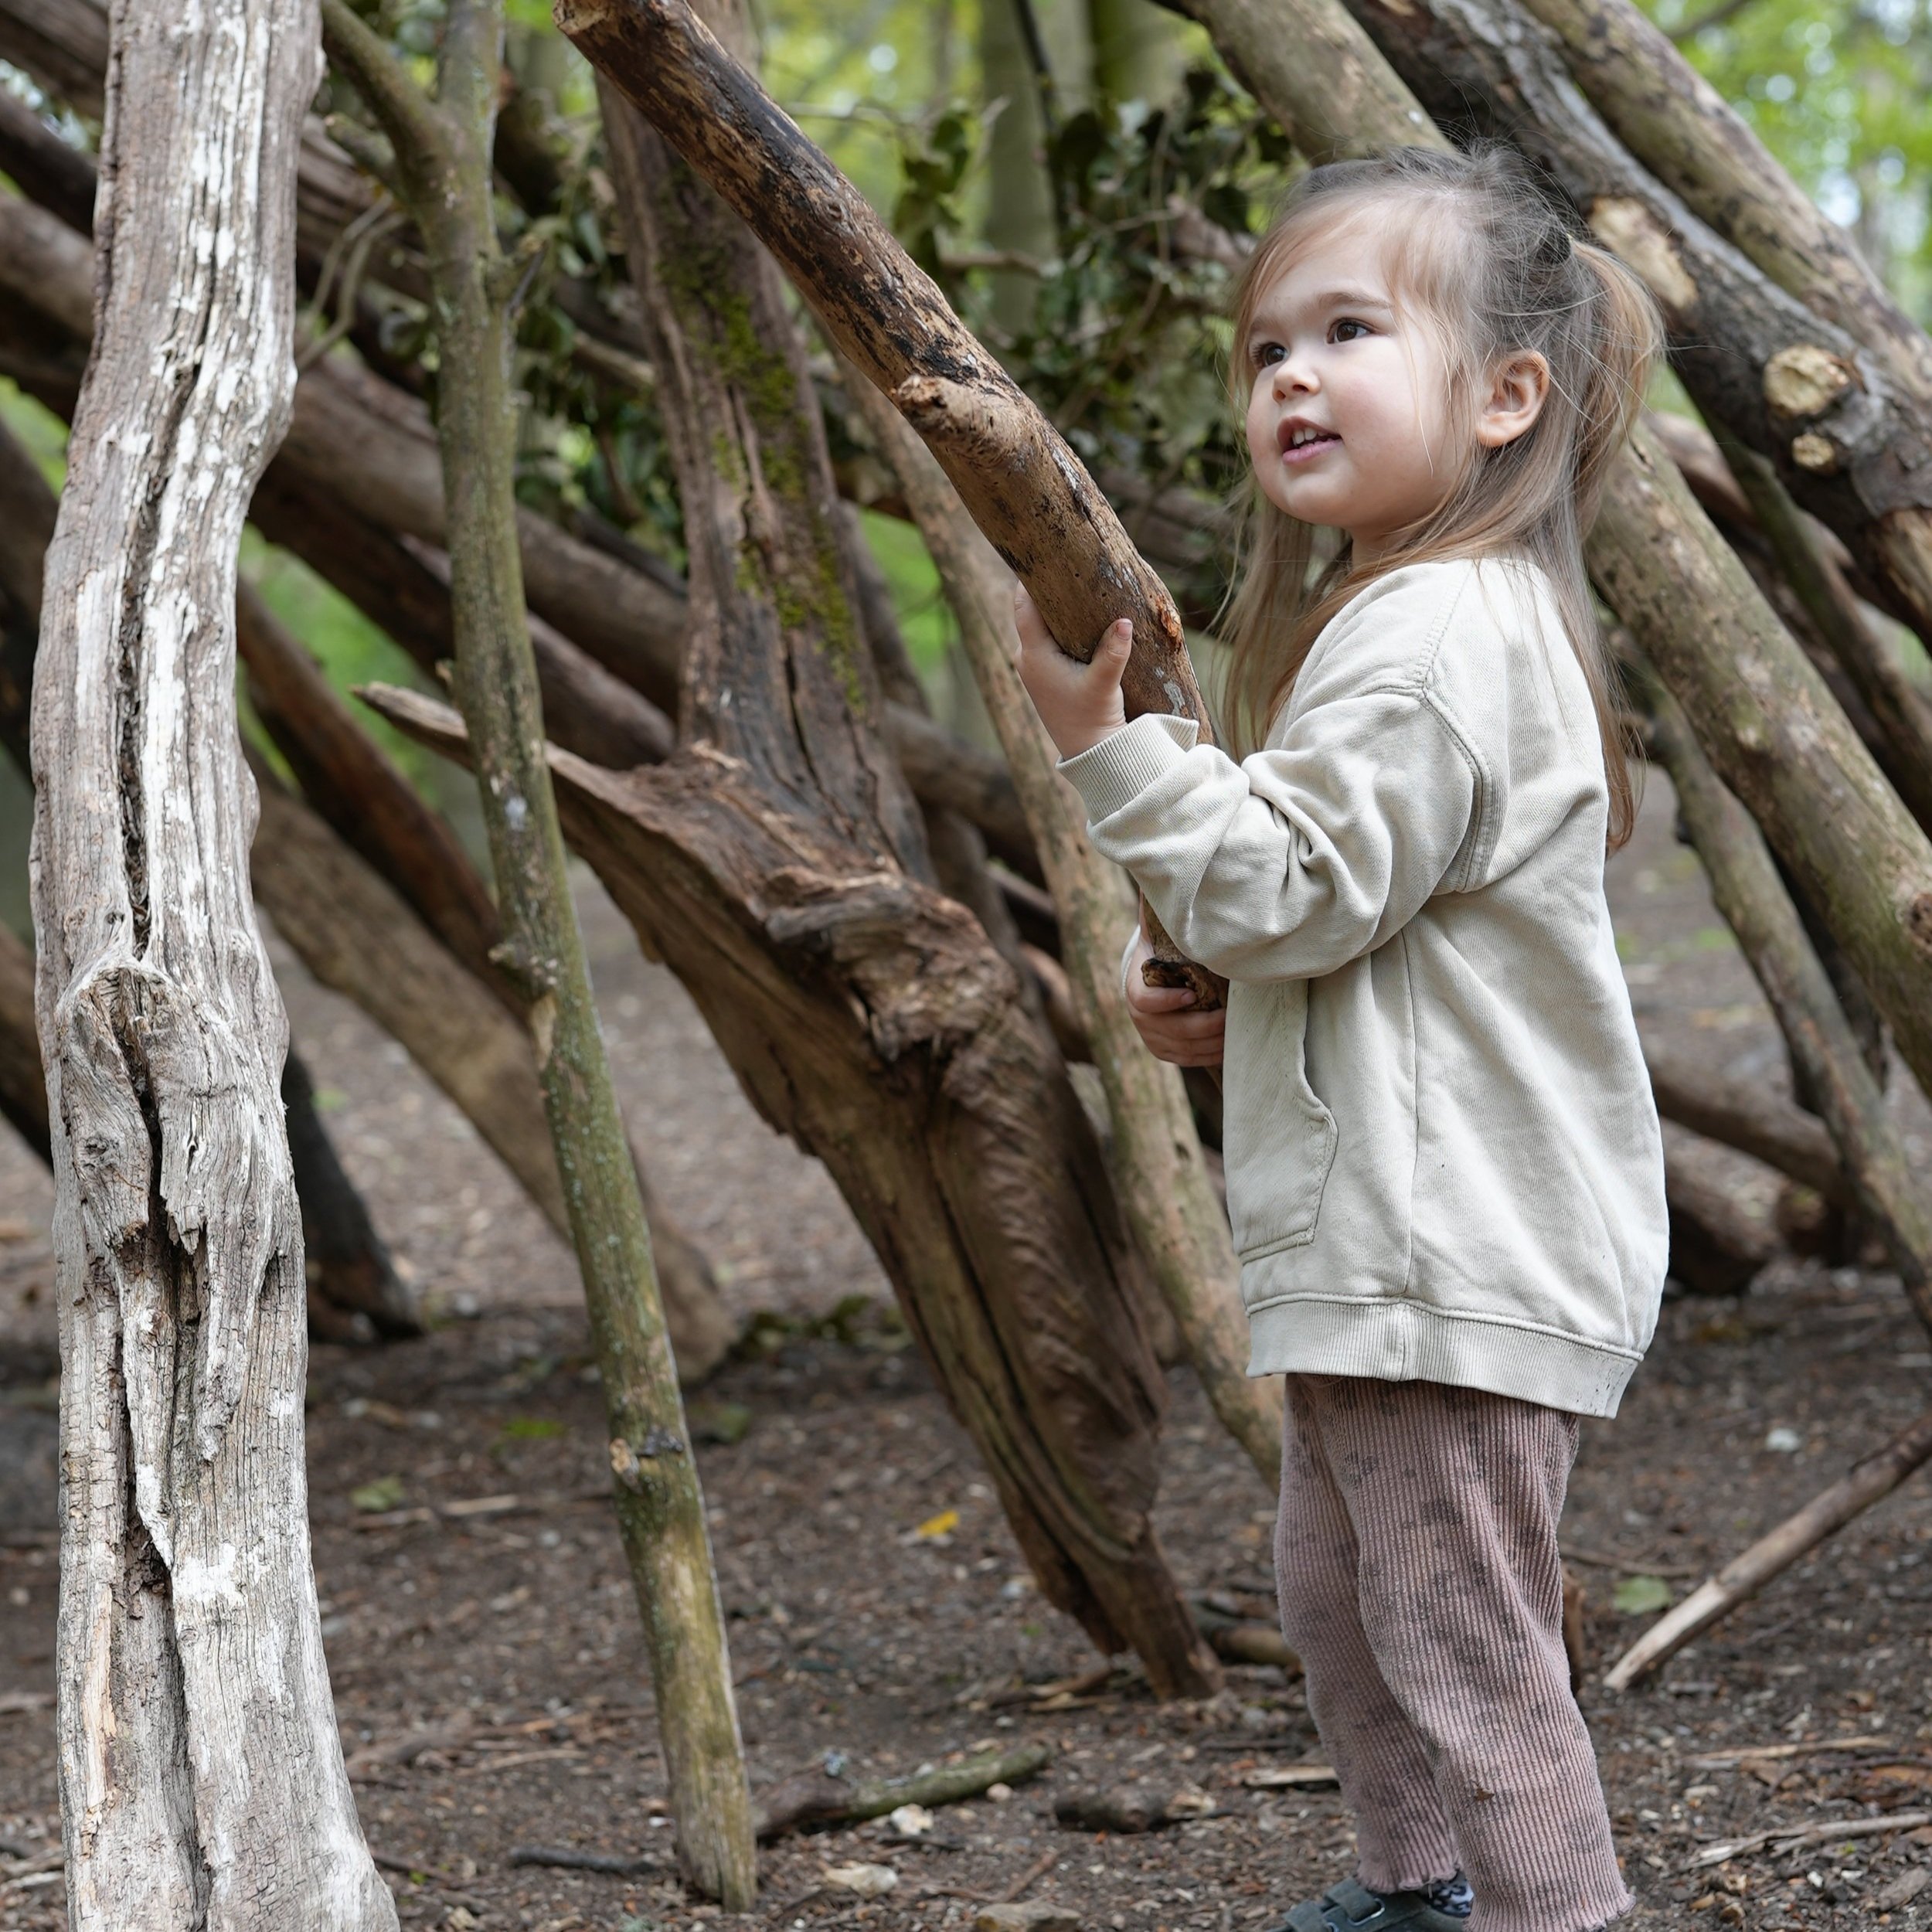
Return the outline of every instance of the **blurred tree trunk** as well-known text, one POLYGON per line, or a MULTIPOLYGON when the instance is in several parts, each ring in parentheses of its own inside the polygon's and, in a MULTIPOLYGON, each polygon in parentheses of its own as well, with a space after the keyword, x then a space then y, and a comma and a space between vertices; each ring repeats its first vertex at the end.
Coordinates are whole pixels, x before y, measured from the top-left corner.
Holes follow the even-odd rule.
POLYGON ((1179 94, 1188 60, 1184 29, 1172 12, 1151 0, 1087 0, 1093 43, 1095 89, 1101 99, 1119 104, 1140 100, 1156 109, 1170 106, 1179 94))
MULTIPOLYGON (((1038 73, 1019 10, 1024 0, 982 0, 980 14, 980 52, 984 98, 988 107, 1002 102, 987 145, 988 195, 984 236, 988 247, 1043 262, 1054 253, 1058 242, 1053 192, 1044 160, 1047 130, 1043 112, 1038 73)), ((1023 270, 998 270, 991 277, 995 325, 1010 338, 1024 335, 1032 325, 1039 277, 1023 270)))
POLYGON ((295 0, 117 0, 111 17, 97 345, 82 393, 45 590, 33 726, 37 1005, 46 1056, 56 1196, 55 1244, 62 1344, 63 1547, 58 1716, 69 1923, 79 1932, 260 1932, 267 1927, 391 1932, 396 1910, 363 1843, 341 1755, 322 1649, 309 1547, 303 1440, 305 1298, 300 1221, 277 1085, 287 1030, 247 888, 252 801, 236 737, 233 617, 236 555, 249 494, 287 419, 291 376, 295 164, 302 115, 320 76, 313 12, 295 0))

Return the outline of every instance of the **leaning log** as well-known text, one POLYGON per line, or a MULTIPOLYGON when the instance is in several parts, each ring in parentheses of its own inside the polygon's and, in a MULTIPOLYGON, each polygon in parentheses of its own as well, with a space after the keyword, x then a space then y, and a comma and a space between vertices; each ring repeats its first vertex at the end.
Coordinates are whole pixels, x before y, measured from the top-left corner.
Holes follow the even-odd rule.
MULTIPOLYGON (((342 841, 310 807, 291 795, 265 770, 258 773, 262 823, 250 855, 256 897, 314 978, 355 1003, 400 1046, 461 1111, 559 1233, 568 1236, 569 1214, 547 1128, 526 1025, 478 978, 464 970, 393 889, 342 841)), ((682 1375, 694 1385, 715 1369, 735 1337, 702 1257, 674 1227, 665 1229, 663 1268, 667 1315, 682 1375)))
POLYGON ((566 788, 566 823, 653 952, 679 971, 756 1104, 828 1165, 875 1247, 936 1375, 975 1442, 1046 1594, 1110 1649, 1131 1644, 1162 1693, 1198 1693, 1219 1672, 1196 1634, 1148 1520, 1163 1386, 1141 1319, 1137 1267, 1092 1132, 1017 978, 968 912, 930 889, 917 818, 877 736, 879 692, 854 643, 852 595, 832 519, 829 457, 798 329, 772 260, 724 204, 608 87, 604 89, 607 135, 685 513, 694 617, 682 709, 694 742, 658 773, 636 774, 618 818, 587 813, 574 771, 566 788))
POLYGON ((249 494, 286 420, 291 376, 294 158, 303 111, 320 77, 313 13, 294 0, 198 0, 195 6, 116 2, 106 122, 98 335, 70 444, 68 479, 47 567, 33 719, 37 1004, 46 1065, 56 1188, 56 1274, 62 1337, 63 1556, 56 1673, 68 1922, 83 1932, 192 1932, 260 1924, 266 1874, 282 1922, 393 1932, 396 1912, 363 1843, 341 1755, 319 1629, 308 1528, 303 1440, 305 1297, 300 1224, 277 1087, 287 1029, 247 886, 251 785, 240 764, 234 710, 233 569, 249 494))
POLYGON ((281 1084, 293 1172, 301 1213, 311 1333, 325 1340, 362 1339, 372 1334, 393 1338, 420 1335, 425 1328, 417 1298, 399 1274, 360 1195, 348 1177, 318 1114, 312 1081, 299 1054, 291 1046, 284 1060, 281 1084))
POLYGON ((1647 694, 1651 711, 1650 743, 1672 780, 1680 811, 1710 880, 1714 900, 1754 972, 1784 1036, 1796 1073, 1830 1131, 1854 1198, 1885 1241, 1915 1311, 1932 1328, 1932 1208, 1886 1104, 1885 1097, 1757 825, 1713 770, 1675 698, 1655 685, 1647 694))
POLYGON ((1646 1039, 1644 1051, 1655 1100, 1662 1117, 1759 1160, 1835 1204, 1848 1205, 1852 1198, 1831 1137, 1818 1118, 1771 1091, 1726 1077, 1706 1067, 1684 1065, 1646 1039))
POLYGON ((32 952, 5 923, 0 923, 0 1114, 43 1159, 52 1160, 46 1091, 34 1009, 34 962, 32 952))

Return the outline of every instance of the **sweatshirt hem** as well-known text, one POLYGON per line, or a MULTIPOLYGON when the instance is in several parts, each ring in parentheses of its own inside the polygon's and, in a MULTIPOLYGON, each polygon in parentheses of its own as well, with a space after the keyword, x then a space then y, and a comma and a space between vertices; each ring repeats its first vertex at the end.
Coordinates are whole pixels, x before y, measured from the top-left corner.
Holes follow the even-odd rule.
POLYGON ((1643 1352, 1470 1313, 1450 1314, 1413 1301, 1291 1296, 1250 1308, 1250 1376, 1286 1373, 1338 1375, 1395 1381, 1425 1380, 1478 1389, 1592 1417, 1612 1417, 1643 1352))

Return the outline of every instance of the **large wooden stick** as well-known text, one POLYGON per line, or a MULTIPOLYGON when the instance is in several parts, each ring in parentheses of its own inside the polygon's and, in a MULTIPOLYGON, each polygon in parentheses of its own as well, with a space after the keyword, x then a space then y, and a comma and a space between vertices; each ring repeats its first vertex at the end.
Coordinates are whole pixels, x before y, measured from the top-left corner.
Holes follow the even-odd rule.
POLYGON ((1730 1079, 1704 1067, 1685 1065, 1646 1039, 1645 1059, 1660 1116, 1753 1157, 1810 1188, 1829 1201, 1849 1205, 1852 1197, 1830 1134, 1817 1118, 1767 1089, 1730 1079))
POLYGON ((393 1932, 396 1910, 363 1843, 336 1733, 311 1566, 303 1443, 305 1299, 300 1224, 277 1087, 287 1029, 247 889, 252 795, 236 739, 233 617, 236 556, 249 494, 286 420, 292 366, 294 183, 299 126, 320 74, 313 11, 298 0, 116 1, 106 122, 98 334, 70 444, 68 478, 47 566, 32 730, 38 993, 56 1187, 56 1265, 62 1344, 63 1564, 56 1668, 68 1922, 78 1932, 234 1932, 264 1921, 393 1932))
POLYGON ((1880 1449, 1856 1463, 1847 1475, 1750 1547, 1660 1618, 1605 1674, 1606 1686, 1621 1692, 1658 1665, 1865 1510, 1897 1488, 1932 1456, 1932 1413, 1927 1413, 1880 1449))
MULTIPOLYGON (((1141 556, 1076 454, 954 313, 864 199, 681 0, 557 0, 557 25, 770 248, 836 345, 869 380, 886 392, 934 452, 978 526, 1030 591, 1054 636, 1083 661, 1113 621, 1131 618, 1135 641, 1122 687, 1129 715, 1150 711, 1195 717, 1207 738, 1212 728, 1192 674, 1180 616, 1163 581, 1141 556)), ((1156 951, 1179 964, 1204 1004, 1219 1002, 1219 981, 1183 961, 1165 933, 1149 925, 1156 951)))
POLYGON ((341 0, 323 0, 324 30, 332 55, 362 93, 395 148, 402 190, 423 234, 437 301, 440 370, 437 429, 451 570, 457 692, 471 730, 505 938, 498 956, 529 998, 541 1081, 604 1381, 617 1508, 652 1671, 682 1862, 697 1886, 733 1910, 748 1908, 757 1893, 750 1799, 702 1492, 679 1397, 642 1201, 614 1095, 570 890, 528 629, 514 473, 510 314, 521 270, 502 254, 495 224, 490 153, 504 32, 501 0, 452 0, 445 21, 434 104, 371 29, 341 0))
POLYGON ((1121 951, 1134 922, 1134 902, 1120 871, 1094 850, 1077 793, 1058 774, 1056 752, 1021 685, 1011 649, 1011 580, 931 455, 879 391, 855 381, 852 399, 898 478, 959 623, 963 647, 1026 810, 1060 917, 1062 949, 1077 1016, 1102 1077, 1114 1128, 1114 1164, 1126 1216, 1177 1324, 1189 1356, 1217 1416, 1272 1489, 1279 1475, 1282 1415, 1278 1383, 1247 1376, 1247 1329, 1240 1294, 1240 1270, 1224 1213, 1209 1178, 1179 1070, 1155 1060, 1134 1032, 1120 981, 1121 951))

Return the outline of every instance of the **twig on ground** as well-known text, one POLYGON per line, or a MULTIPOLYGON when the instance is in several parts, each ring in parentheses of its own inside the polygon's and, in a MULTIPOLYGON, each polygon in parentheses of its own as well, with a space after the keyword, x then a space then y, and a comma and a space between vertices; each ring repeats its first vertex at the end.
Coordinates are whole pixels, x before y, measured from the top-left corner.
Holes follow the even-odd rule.
POLYGON ((1932 1811, 1896 1812, 1883 1817, 1841 1819, 1801 1828, 1787 1826, 1769 1828, 1736 1840, 1723 1841, 1702 1848, 1685 1869, 1688 1870, 1704 1869, 1770 1846, 1778 1853, 1838 1841, 1876 1835, 1932 1825, 1932 1811))
POLYGON ((1058 1862, 1060 1854, 1057 1850, 1049 1849, 1040 1855, 1001 1896, 998 1903, 1015 1903, 1058 1862))
POLYGON ((1043 1770, 1052 1754, 1048 1747, 1036 1743, 1003 1752, 985 1753, 910 1778, 856 1784, 846 1783, 821 1765, 786 1779, 766 1793, 755 1818, 756 1835, 760 1842, 815 1827, 859 1823, 889 1814, 903 1804, 942 1805, 981 1795, 996 1784, 1015 1784, 1043 1770))
POLYGON ((1686 1580, 1698 1577, 1705 1573, 1697 1566, 1662 1563, 1638 1557, 1628 1557, 1566 1543, 1561 1552, 1565 1560, 1631 1575, 1650 1575, 1667 1579, 1686 1580))
POLYGON ((1893 1740, 1885 1736, 1874 1735, 1741 1747, 1736 1750, 1699 1755, 1689 1760, 1691 1768, 1704 1770, 1732 1768, 1754 1761, 1782 1760, 1824 1753, 1889 1748, 1893 1740))

